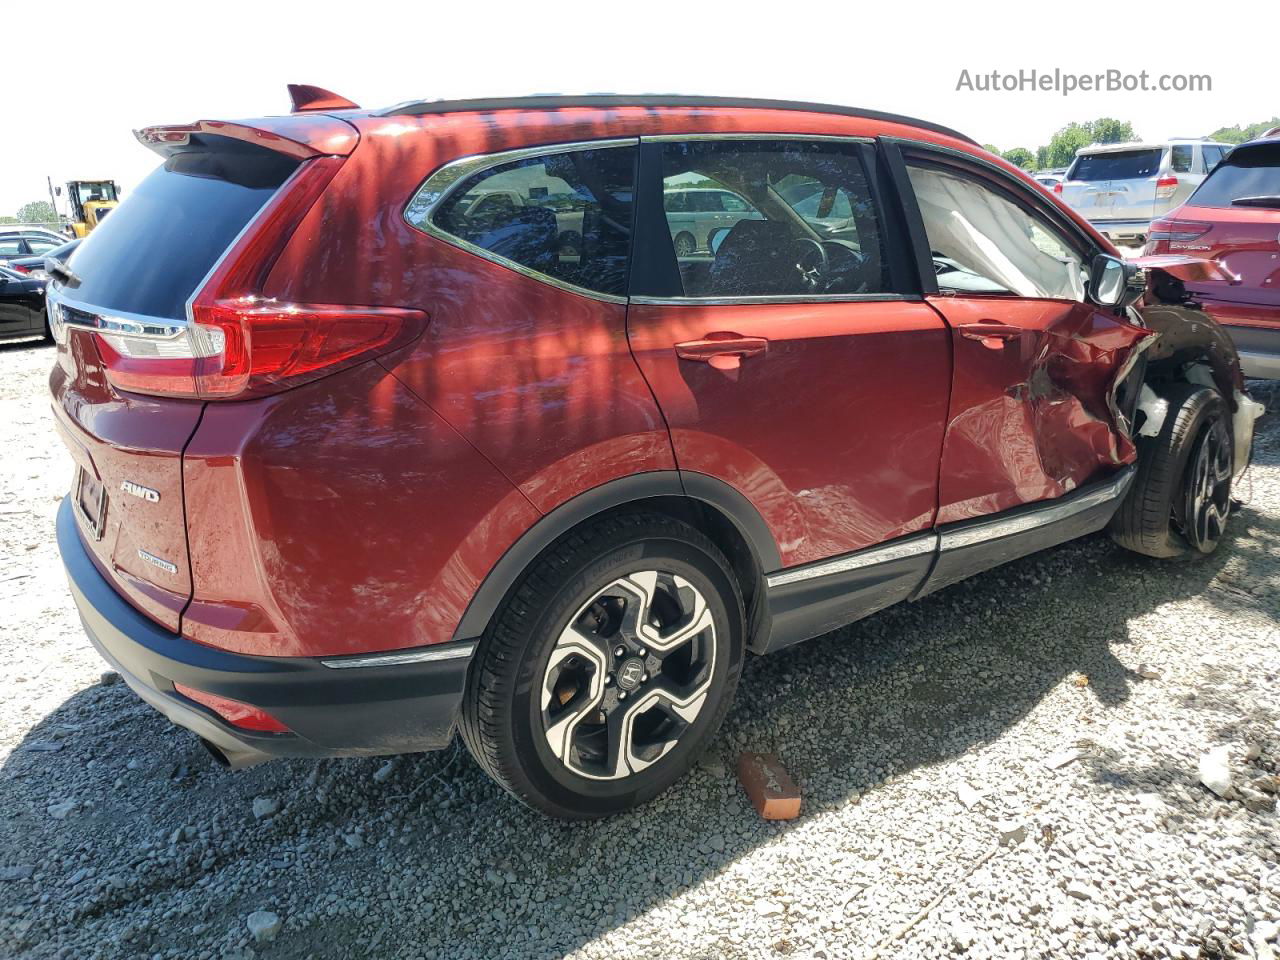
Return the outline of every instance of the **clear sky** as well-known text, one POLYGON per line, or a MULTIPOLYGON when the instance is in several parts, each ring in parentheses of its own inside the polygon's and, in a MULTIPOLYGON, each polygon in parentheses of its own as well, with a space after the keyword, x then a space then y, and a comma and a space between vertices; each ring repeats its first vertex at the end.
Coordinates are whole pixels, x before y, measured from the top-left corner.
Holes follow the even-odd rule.
POLYGON ((133 140, 132 129, 149 124, 286 113, 288 82, 314 83, 370 107, 411 99, 551 92, 649 92, 715 94, 823 101, 903 113, 958 128, 980 142, 1035 148, 1068 122, 1107 115, 1131 121, 1143 137, 1197 136, 1226 124, 1249 124, 1280 114, 1280 88, 1275 79, 1274 28, 1280 21, 1274 2, 1061 4, 804 2, 763 4, 755 0, 709 4, 561 0, 531 3, 293 2, 226 0, 210 4, 59 0, 48 23, 24 13, 5 18, 4 61, 10 97, 1 139, 0 214, 13 214, 22 203, 47 197, 46 180, 115 178, 127 191, 151 170, 156 158, 133 140), (1078 74, 1107 71, 1210 74, 1212 92, 987 93, 956 90, 960 74, 1056 69, 1078 74))

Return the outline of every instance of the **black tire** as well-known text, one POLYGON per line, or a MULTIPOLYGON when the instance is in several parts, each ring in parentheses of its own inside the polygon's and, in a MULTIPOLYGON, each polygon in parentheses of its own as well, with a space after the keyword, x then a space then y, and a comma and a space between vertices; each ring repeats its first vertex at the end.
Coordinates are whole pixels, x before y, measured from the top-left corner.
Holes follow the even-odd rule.
POLYGON ((1110 524, 1111 537, 1124 548, 1150 557, 1173 558, 1213 553, 1221 536, 1221 528, 1208 536, 1198 535, 1189 513, 1194 508, 1193 467, 1206 444, 1226 438, 1227 480, 1219 484, 1218 499, 1223 501, 1222 523, 1230 509, 1231 450, 1230 418, 1223 397, 1214 389, 1192 384, 1176 384, 1162 395, 1169 406, 1158 436, 1137 438, 1138 470, 1132 486, 1110 524))
MULTIPOLYGON (((469 675, 460 726, 464 742, 477 761, 494 780, 527 805, 561 819, 599 818, 630 809, 655 797, 683 775, 714 736, 730 706, 741 671, 744 647, 743 606, 739 585, 719 548, 695 528, 665 515, 636 513, 604 517, 567 534, 534 562, 501 605, 480 644, 469 675), (561 656, 570 624, 582 625, 590 615, 599 618, 602 593, 631 575, 648 576, 642 571, 658 571, 687 596, 692 589, 706 602, 699 609, 710 614, 714 630, 697 634, 703 660, 686 670, 697 670, 698 708, 692 719, 658 717, 656 724, 665 734, 678 729, 645 768, 631 771, 632 736, 643 725, 652 728, 658 708, 641 709, 654 685, 667 683, 666 662, 649 668, 625 709, 618 701, 626 696, 625 658, 613 656, 616 637, 600 626, 607 673, 598 688, 585 681, 592 694, 605 697, 610 686, 614 700, 593 700, 582 688, 546 706, 556 662, 561 656), (595 717, 609 730, 616 710, 628 715, 626 774, 616 779, 594 779, 580 773, 555 753, 548 710, 574 707, 580 694, 588 705, 560 742, 563 752, 581 766, 591 757, 579 748, 576 729, 594 729, 595 717)), ((618 755, 611 742, 605 748, 604 775, 611 776, 607 757, 618 755)), ((599 672, 594 662, 586 662, 592 678, 599 672)), ((653 612, 657 600, 636 608, 653 612)))
POLYGON ((692 234, 683 231, 674 238, 674 249, 677 257, 685 257, 692 256, 696 251, 696 241, 692 234))

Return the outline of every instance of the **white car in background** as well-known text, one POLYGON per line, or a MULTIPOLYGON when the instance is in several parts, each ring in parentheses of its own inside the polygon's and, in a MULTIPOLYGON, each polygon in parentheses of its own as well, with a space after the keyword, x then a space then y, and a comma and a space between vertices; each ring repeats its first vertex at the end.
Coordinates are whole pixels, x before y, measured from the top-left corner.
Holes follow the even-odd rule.
POLYGON ((1230 144, 1201 140, 1174 139, 1162 142, 1136 142, 1091 146, 1080 149, 1067 170, 1064 181, 1052 190, 1114 243, 1139 246, 1146 241, 1150 223, 1183 203, 1231 148, 1230 144))
POLYGON ((1063 171, 1041 171, 1031 174, 1032 178, 1043 187, 1051 192, 1057 192, 1056 188, 1064 181, 1063 171))

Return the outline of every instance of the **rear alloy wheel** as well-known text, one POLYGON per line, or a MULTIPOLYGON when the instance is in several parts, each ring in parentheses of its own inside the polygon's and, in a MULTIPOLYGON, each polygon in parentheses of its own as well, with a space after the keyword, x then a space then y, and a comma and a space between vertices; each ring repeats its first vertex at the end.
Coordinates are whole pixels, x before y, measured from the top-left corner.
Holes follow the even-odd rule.
POLYGON ((464 741, 488 774, 521 800, 556 817, 574 819, 606 816, 646 802, 683 775, 715 733, 731 701, 741 667, 743 646, 742 603, 738 586, 723 555, 707 537, 683 522, 661 515, 628 514, 601 519, 563 538, 538 559, 497 612, 472 664, 461 724, 464 741))
POLYGON ((541 725, 550 750, 569 771, 593 779, 620 779, 645 769, 672 750, 706 705, 714 673, 716 649, 716 626, 703 594, 687 580, 670 572, 652 569, 633 572, 608 584, 571 619, 552 650, 541 685, 541 725))
POLYGON ((678 258, 685 258, 693 255, 696 250, 696 243, 694 238, 690 233, 682 232, 674 238, 674 247, 675 253, 678 258))

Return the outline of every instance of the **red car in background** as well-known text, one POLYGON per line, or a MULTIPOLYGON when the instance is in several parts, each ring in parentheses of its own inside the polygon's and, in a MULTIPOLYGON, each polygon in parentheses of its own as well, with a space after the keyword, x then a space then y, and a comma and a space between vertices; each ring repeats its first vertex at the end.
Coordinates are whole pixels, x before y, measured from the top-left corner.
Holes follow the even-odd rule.
POLYGON ((1211 553, 1224 535, 1234 475, 1247 464, 1255 416, 1230 340, 1194 306, 1145 292, 1105 238, 1020 171, 956 132, 924 121, 837 106, 692 97, 597 97, 415 102, 369 111, 317 88, 296 88, 293 116, 150 127, 137 136, 163 163, 53 274, 48 293, 57 354, 50 381, 55 419, 77 467, 56 531, 74 597, 91 640, 135 691, 235 767, 277 756, 380 754, 443 748, 457 728, 482 766, 517 798, 559 817, 603 816, 649 800, 688 770, 728 710, 746 654, 772 652, 1031 552, 1107 527, 1124 546, 1157 557, 1211 553), (665 197, 690 185, 729 191, 745 208, 702 246, 675 243, 665 197), (564 243, 562 209, 574 209, 575 243, 564 243))
POLYGON ((1256 140, 1237 146, 1210 174, 1183 206, 1152 224, 1145 254, 1186 254, 1218 262, 1234 278, 1234 282, 1188 282, 1185 289, 1229 332, 1238 349, 1245 376, 1280 379, 1280 127, 1256 140))

